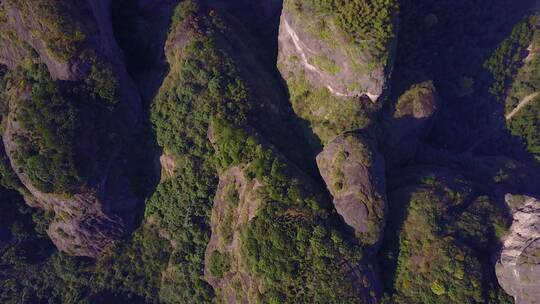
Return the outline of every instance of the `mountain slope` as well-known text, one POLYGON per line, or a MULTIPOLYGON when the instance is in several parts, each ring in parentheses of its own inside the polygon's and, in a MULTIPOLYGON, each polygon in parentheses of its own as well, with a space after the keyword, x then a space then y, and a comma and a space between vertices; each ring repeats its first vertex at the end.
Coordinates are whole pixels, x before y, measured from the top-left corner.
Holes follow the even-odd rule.
POLYGON ((537 108, 538 18, 536 1, 495 0, 488 6, 485 1, 395 0, 273 0, 269 1, 167 0, 66 1, 62 0, 8 0, 0 2, 0 303, 514 303, 535 303, 537 268, 536 202, 540 196, 539 134, 537 108))

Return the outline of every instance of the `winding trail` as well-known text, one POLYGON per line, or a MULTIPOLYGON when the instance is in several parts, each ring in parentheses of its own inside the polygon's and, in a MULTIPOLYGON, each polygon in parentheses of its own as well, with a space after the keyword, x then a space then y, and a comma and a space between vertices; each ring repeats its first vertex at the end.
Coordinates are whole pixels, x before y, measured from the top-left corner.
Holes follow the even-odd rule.
MULTIPOLYGON (((535 92, 530 94, 521 100, 517 106, 509 113, 505 116, 506 121, 508 121, 513 118, 516 114, 520 112, 520 110, 527 106, 530 102, 534 101, 536 97, 540 95, 540 92, 535 92)), ((463 154, 470 154, 482 143, 486 140, 489 136, 486 137, 478 140, 469 147, 463 154)), ((491 132, 487 135, 491 135, 495 130, 491 132)))
POLYGON ((523 108, 526 106, 538 96, 540 95, 540 92, 536 92, 527 96, 520 101, 517 107, 514 108, 510 113, 506 115, 506 120, 510 120, 514 116, 523 108))
MULTIPOLYGON (((323 73, 315 66, 310 63, 306 51, 313 54, 317 54, 301 41, 298 35, 290 25, 287 20, 283 19, 283 26, 285 30, 290 37, 293 43, 295 48, 300 55, 302 64, 306 69, 315 73, 323 79, 323 73)), ((357 94, 350 94, 346 92, 341 92, 334 88, 329 84, 325 84, 326 88, 334 95, 338 97, 357 97, 357 94)), ((369 93, 371 92, 364 92, 363 94, 369 97, 372 102, 376 102, 380 95, 369 93)))

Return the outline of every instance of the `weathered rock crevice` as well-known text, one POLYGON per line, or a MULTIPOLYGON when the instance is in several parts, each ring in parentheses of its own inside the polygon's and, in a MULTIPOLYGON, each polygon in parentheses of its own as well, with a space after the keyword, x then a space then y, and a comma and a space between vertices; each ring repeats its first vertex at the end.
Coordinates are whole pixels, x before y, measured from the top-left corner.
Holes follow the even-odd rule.
POLYGON ((536 198, 525 196, 506 194, 506 201, 512 213, 513 221, 508 233, 502 239, 502 248, 495 267, 498 280, 500 285, 506 292, 514 297, 516 304, 529 304, 540 303, 540 201, 536 198))
MULTIPOLYGON (((386 88, 389 68, 383 62, 377 63, 375 59, 365 51, 359 52, 360 46, 347 46, 350 44, 340 31, 336 29, 329 16, 322 17, 328 24, 328 31, 333 33, 336 45, 331 44, 321 36, 321 38, 307 29, 312 25, 306 23, 298 13, 290 11, 291 4, 285 4, 282 13, 279 34, 279 49, 278 64, 282 73, 287 80, 289 73, 297 74, 303 71, 310 84, 315 87, 325 87, 335 96, 341 98, 354 98, 366 96, 375 104, 386 88), (341 43, 341 47, 336 46, 341 43)), ((394 60, 388 60, 389 64, 394 60)))

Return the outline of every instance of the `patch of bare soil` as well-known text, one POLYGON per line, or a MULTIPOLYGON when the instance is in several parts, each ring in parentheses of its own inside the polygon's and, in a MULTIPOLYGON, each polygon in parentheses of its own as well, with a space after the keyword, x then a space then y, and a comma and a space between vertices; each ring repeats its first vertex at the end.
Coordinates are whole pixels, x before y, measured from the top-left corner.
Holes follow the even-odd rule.
POLYGON ((262 190, 262 184, 256 180, 246 180, 243 168, 234 166, 230 168, 221 174, 214 202, 211 221, 212 235, 205 253, 205 276, 207 280, 214 288, 220 299, 227 303, 249 303, 261 294, 262 283, 250 275, 241 252, 241 232, 247 223, 254 218, 263 200, 262 190), (209 272, 209 264, 210 256, 216 251, 227 254, 231 260, 231 267, 221 278, 215 277, 209 272))
POLYGON ((173 177, 176 167, 176 163, 173 157, 169 155, 163 154, 162 154, 159 159, 161 166, 161 180, 165 180, 173 177))

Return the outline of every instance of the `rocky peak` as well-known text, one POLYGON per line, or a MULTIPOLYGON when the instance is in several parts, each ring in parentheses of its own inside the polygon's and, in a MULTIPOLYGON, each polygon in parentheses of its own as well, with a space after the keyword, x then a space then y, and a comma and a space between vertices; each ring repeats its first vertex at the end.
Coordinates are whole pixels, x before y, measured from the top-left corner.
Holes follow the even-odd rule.
POLYGON ((34 207, 54 212, 55 216, 48 229, 48 234, 59 249, 73 255, 98 258, 116 241, 134 228, 137 209, 142 203, 132 190, 132 153, 125 148, 132 145, 140 114, 140 98, 123 62, 123 55, 115 40, 112 29, 110 1, 41 2, 33 6, 21 1, 3 2, 0 7, 8 17, 0 23, 1 29, 13 35, 12 39, 1 38, 0 61, 12 70, 13 83, 20 82, 20 86, 10 85, 5 94, 8 109, 3 118, 2 138, 11 168, 23 185, 19 191, 23 193, 28 204, 34 207), (28 120, 34 116, 39 118, 41 126, 28 120), (72 124, 63 123, 74 119, 72 124), (26 151, 24 158, 21 151, 26 151))
MULTIPOLYGON (((338 24, 339 13, 330 13, 319 7, 311 1, 304 3, 292 0, 284 1, 279 33, 279 50, 278 65, 283 75, 303 73, 311 85, 317 88, 323 87, 329 90, 335 97, 353 97, 366 96, 374 102, 381 96, 386 85, 391 60, 392 38, 387 37, 381 38, 384 50, 378 49, 365 37, 359 39, 342 30, 338 24)), ((358 16, 367 20, 369 16, 358 16)))
POLYGON ((513 221, 508 234, 502 238, 502 249, 496 265, 496 272, 499 283, 506 292, 514 297, 516 304, 529 304, 540 303, 540 200, 532 197, 507 194, 505 198, 511 210, 513 221))
POLYGON ((346 223, 354 229, 358 238, 366 245, 373 245, 378 243, 383 230, 386 210, 384 172, 384 161, 375 148, 375 144, 357 134, 344 134, 336 138, 324 147, 323 151, 317 156, 317 163, 321 174, 333 198, 334 205, 337 211, 343 218, 346 223))

